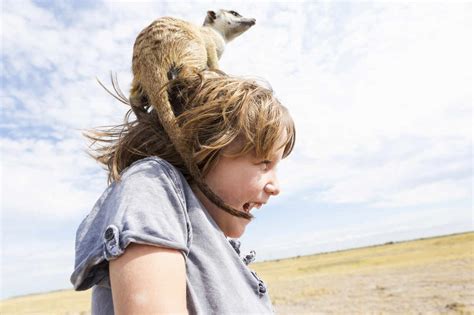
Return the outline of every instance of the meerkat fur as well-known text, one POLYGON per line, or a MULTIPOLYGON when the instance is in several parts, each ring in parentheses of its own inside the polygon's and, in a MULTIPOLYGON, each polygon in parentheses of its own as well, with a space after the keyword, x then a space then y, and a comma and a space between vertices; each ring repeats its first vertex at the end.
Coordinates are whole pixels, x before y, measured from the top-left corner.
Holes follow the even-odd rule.
POLYGON ((192 153, 186 145, 179 127, 165 88, 170 79, 195 74, 207 69, 218 69, 218 60, 222 55, 227 43, 246 31, 255 24, 255 19, 243 17, 235 11, 219 10, 218 12, 208 11, 203 25, 199 27, 185 21, 169 17, 164 17, 156 20, 138 34, 134 45, 132 64, 133 80, 130 95, 130 101, 132 108, 138 119, 147 113, 151 105, 156 112, 164 129, 200 190, 215 204, 232 215, 249 219, 254 216, 245 212, 236 210, 228 205, 203 182, 199 169, 193 161, 192 153))

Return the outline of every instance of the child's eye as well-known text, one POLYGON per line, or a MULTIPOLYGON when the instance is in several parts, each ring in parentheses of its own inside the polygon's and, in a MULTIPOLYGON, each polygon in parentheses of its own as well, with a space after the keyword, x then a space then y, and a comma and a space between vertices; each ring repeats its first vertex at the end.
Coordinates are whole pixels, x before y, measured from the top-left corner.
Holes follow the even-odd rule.
POLYGON ((265 169, 269 169, 268 168, 272 162, 273 161, 267 160, 265 160, 260 163, 265 165, 265 169))

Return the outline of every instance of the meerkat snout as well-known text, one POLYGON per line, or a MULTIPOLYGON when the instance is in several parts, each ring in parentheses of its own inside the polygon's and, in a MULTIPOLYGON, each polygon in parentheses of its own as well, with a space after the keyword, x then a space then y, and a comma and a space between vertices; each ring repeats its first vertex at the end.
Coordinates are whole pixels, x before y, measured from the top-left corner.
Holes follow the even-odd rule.
POLYGON ((250 19, 247 20, 249 21, 241 21, 240 24, 243 24, 249 26, 249 27, 255 25, 256 23, 256 19, 252 18, 250 19))

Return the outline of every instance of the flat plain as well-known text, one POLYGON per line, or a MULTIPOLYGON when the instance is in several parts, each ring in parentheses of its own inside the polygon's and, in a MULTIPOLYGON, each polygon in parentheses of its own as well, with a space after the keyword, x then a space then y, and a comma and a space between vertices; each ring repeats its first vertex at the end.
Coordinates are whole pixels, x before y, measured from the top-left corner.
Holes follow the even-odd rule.
MULTIPOLYGON (((423 239, 300 257, 251 264, 251 266, 266 283, 277 314, 474 314, 474 232, 423 239)), ((0 302, 0 314, 52 314, 83 315, 90 314, 90 300, 91 290, 80 292, 68 290, 12 298, 0 302)))

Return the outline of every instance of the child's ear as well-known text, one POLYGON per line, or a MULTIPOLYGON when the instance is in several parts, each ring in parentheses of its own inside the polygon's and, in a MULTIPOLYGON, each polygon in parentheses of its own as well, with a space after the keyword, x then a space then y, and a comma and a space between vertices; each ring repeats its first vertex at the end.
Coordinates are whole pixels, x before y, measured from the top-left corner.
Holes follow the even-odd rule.
POLYGON ((213 24, 213 23, 216 19, 217 17, 215 12, 213 11, 207 11, 207 13, 204 23, 204 25, 213 24))

